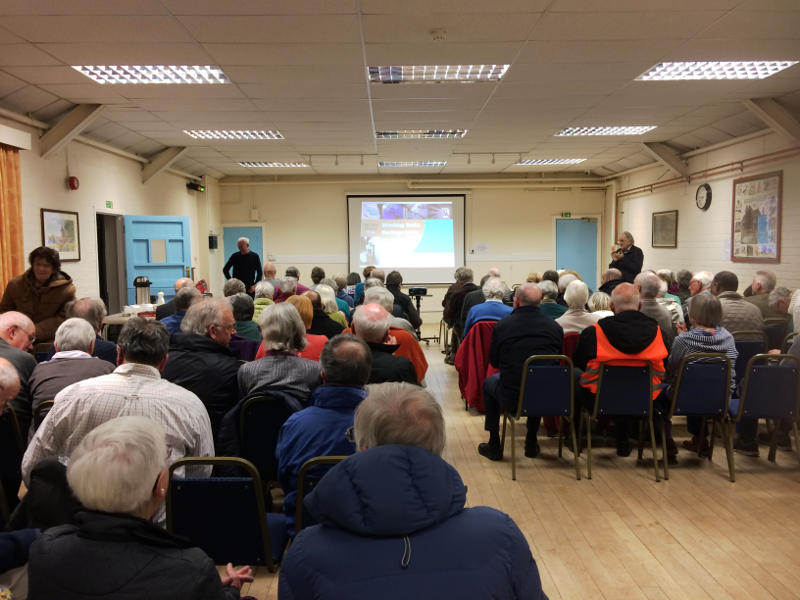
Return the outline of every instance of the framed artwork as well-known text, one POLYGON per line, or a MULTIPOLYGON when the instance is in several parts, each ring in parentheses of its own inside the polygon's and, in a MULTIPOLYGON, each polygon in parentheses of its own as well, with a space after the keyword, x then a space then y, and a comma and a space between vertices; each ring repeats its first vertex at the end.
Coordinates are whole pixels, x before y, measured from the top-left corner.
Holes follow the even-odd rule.
POLYGON ((652 239, 651 246, 654 248, 677 248, 677 242, 678 210, 671 210, 652 213, 652 239))
POLYGON ((733 197, 731 251, 731 261, 736 262, 769 263, 780 263, 781 206, 782 192, 782 170, 753 176, 735 179, 733 183, 733 197))
POLYGON ((76 261, 80 260, 79 216, 77 212, 46 209, 41 208, 42 245, 57 250, 61 261, 76 261))

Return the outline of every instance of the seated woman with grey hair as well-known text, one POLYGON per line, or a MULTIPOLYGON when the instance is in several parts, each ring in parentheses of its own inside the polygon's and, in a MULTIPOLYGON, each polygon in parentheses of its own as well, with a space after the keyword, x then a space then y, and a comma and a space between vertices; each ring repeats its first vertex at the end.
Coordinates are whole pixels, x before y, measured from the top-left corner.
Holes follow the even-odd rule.
POLYGON ((31 547, 28 570, 30 598, 98 598, 166 600, 176 598, 239 598, 240 584, 253 580, 250 567, 235 568, 228 563, 225 576, 219 575, 213 561, 200 549, 192 546, 183 538, 174 536, 150 521, 164 501, 168 484, 168 449, 164 430, 158 422, 139 416, 124 416, 107 421, 89 432, 71 454, 67 477, 70 488, 86 510, 77 514, 76 524, 53 527, 44 532, 31 547))
POLYGON ((287 390, 299 399, 306 400, 314 389, 320 384, 320 367, 318 362, 299 357, 298 353, 306 347, 306 329, 298 311, 292 304, 285 302, 265 307, 259 321, 266 351, 265 357, 243 365, 238 372, 238 384, 240 397, 244 397, 258 390, 269 388, 287 390))
POLYGON ((564 293, 564 299, 568 307, 567 312, 554 320, 562 327, 564 334, 573 333, 579 333, 584 329, 596 323, 600 318, 599 313, 589 312, 585 307, 589 297, 589 287, 582 281, 574 279, 567 286, 564 293))
POLYGON ((320 282, 314 289, 319 295, 322 307, 328 317, 340 324, 344 328, 348 327, 348 322, 346 314, 341 311, 336 299, 336 293, 333 287, 320 282))
POLYGON ((587 305, 590 311, 595 314, 599 315, 598 320, 606 317, 615 316, 611 308, 611 298, 609 294, 598 290, 597 292, 593 293, 589 299, 587 305))
POLYGON ((248 340, 261 341, 261 334, 258 325, 253 321, 254 311, 254 301, 247 293, 238 293, 228 298, 234 315, 236 334, 248 340))
POLYGON ((548 279, 544 279, 536 284, 542 292, 542 300, 539 307, 540 312, 546 316, 555 319, 567 311, 567 307, 559 304, 556 301, 558 294, 558 287, 556 283, 548 279))
POLYGON ((508 292, 508 289, 504 282, 498 277, 489 277, 483 284, 481 290, 484 298, 484 302, 471 307, 466 316, 463 334, 464 339, 473 325, 479 321, 491 320, 492 321, 497 321, 509 315, 513 311, 512 307, 503 303, 503 299, 508 292))
POLYGON ((256 283, 254 293, 254 313, 252 319, 255 323, 258 323, 263 308, 274 303, 273 297, 275 292, 275 288, 269 281, 263 280, 256 283))

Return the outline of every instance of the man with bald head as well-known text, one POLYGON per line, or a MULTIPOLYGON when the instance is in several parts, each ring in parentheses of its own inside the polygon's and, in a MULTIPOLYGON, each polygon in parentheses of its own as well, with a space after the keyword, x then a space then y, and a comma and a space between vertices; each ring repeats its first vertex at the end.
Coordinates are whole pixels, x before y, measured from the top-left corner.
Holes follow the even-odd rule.
POLYGON ((16 311, 9 311, 0 315, 0 357, 6 360, 16 369, 19 378, 20 388, 17 394, 10 402, 16 412, 22 432, 27 431, 31 421, 32 415, 31 401, 29 391, 29 379, 37 363, 35 359, 30 352, 35 341, 35 326, 31 319, 24 314, 16 311))
MULTIPOLYGON (((630 283, 620 283, 611 294, 611 308, 614 314, 583 330, 573 355, 573 363, 575 367, 583 370, 580 380, 580 388, 584 406, 590 410, 593 406, 601 363, 612 361, 627 361, 623 364, 649 364, 653 369, 653 383, 656 387, 664 377, 664 360, 669 353, 661 329, 656 321, 640 312, 641 304, 638 288, 630 283)), ((624 456, 630 455, 630 420, 623 418, 615 418, 617 441, 617 455, 624 456)))
POLYGON ((406 356, 394 356, 399 347, 394 337, 390 333, 389 329, 392 322, 392 315, 382 306, 378 304, 365 304, 356 308, 351 325, 354 334, 365 342, 370 348, 372 355, 369 383, 398 382, 419 383, 413 363, 406 356))
MULTIPOLYGON (((162 305, 156 307, 156 319, 160 321, 166 317, 174 314, 177 310, 175 306, 174 297, 169 301, 162 305)), ((195 285, 192 279, 184 277, 175 280, 174 287, 175 292, 184 287, 192 287, 195 285)))
MULTIPOLYGON (((483 388, 483 395, 485 410, 485 429, 490 433, 489 441, 478 446, 479 453, 490 460, 501 460, 504 452, 500 444, 499 430, 500 416, 504 409, 511 410, 515 408, 518 401, 522 371, 525 360, 533 354, 561 354, 563 331, 559 324, 539 311, 543 293, 535 283, 525 283, 517 288, 514 298, 513 312, 497 322, 493 330, 489 354, 490 364, 501 372, 486 379, 483 388)), ((528 419, 528 430, 525 446, 525 456, 532 458, 538 456, 539 448, 536 437, 541 417, 530 415, 528 419)))
POLYGON ((273 285, 273 288, 278 288, 280 284, 280 281, 277 277, 277 267, 272 263, 265 263, 263 267, 264 281, 267 281, 273 285))

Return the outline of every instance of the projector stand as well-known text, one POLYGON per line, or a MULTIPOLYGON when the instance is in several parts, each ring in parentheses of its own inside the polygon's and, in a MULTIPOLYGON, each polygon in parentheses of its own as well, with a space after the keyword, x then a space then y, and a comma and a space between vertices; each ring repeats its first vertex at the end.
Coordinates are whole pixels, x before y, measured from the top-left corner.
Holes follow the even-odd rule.
MULTIPOLYGON (((416 330, 420 342, 425 341, 426 345, 430 345, 430 341, 434 341, 436 343, 440 343, 440 339, 439 335, 427 337, 422 337, 421 331, 418 327, 416 330)), ((416 305, 417 312, 421 315, 421 311, 420 306, 422 297, 432 297, 431 293, 422 295, 413 295, 416 305)))

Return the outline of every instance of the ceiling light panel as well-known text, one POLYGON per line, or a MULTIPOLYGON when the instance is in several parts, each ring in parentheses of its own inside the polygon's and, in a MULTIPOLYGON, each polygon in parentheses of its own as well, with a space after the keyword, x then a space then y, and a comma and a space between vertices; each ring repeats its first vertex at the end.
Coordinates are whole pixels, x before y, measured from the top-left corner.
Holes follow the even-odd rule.
POLYGON ((379 161, 377 166, 381 167, 442 167, 446 165, 448 161, 379 161))
POLYGON ((635 79, 641 81, 692 80, 724 80, 763 79, 796 64, 799 61, 729 61, 725 62, 700 61, 696 62, 668 62, 660 63, 635 79))
POLYGON ((519 161, 514 163, 514 166, 530 166, 563 165, 572 165, 581 163, 588 159, 584 158, 554 158, 552 159, 528 159, 519 161))
POLYGON ((437 130, 431 129, 427 130, 417 129, 411 129, 407 130, 383 131, 376 131, 375 136, 379 139, 453 139, 462 138, 467 134, 468 130, 457 129, 437 130))
POLYGON ((498 81, 502 78, 510 65, 497 65, 484 64, 480 65, 418 65, 396 66, 368 66, 368 73, 369 80, 374 83, 428 83, 498 81))
POLYGON ((212 66, 162 65, 124 65, 120 66, 111 65, 109 66, 73 66, 72 68, 101 84, 228 84, 230 80, 219 67, 212 66))
POLYGON ((641 135, 656 128, 656 126, 649 126, 599 126, 577 127, 569 127, 561 130, 554 135, 558 136, 601 136, 624 135, 641 135))
POLYGON ((266 130, 183 130, 184 133, 195 139, 212 140, 282 140, 286 138, 278 131, 266 130))
POLYGON ((240 166, 250 168, 307 168, 310 166, 306 163, 300 162, 261 162, 243 161, 238 163, 240 166))

